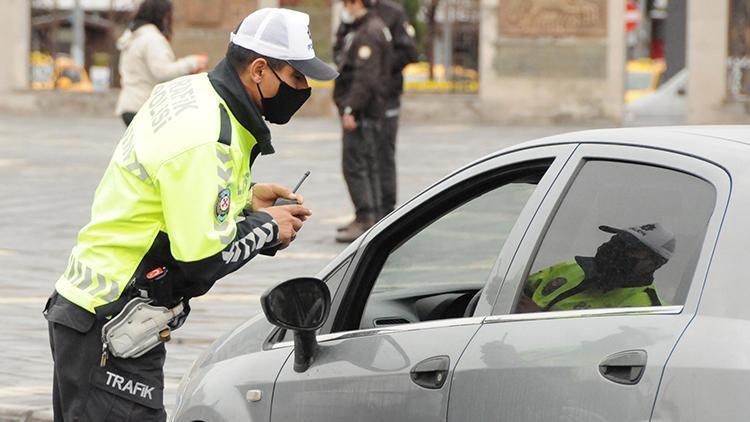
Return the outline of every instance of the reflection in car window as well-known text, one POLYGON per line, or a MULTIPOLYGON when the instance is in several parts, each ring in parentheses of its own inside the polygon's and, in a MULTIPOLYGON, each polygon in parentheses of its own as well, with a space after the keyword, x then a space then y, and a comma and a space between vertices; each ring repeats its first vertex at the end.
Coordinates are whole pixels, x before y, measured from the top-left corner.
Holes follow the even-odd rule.
POLYGON ((400 242, 386 257, 367 299, 359 328, 370 328, 388 325, 460 317, 466 314, 471 301, 485 284, 498 255, 515 222, 546 170, 546 165, 524 175, 506 178, 504 184, 488 192, 465 193, 463 202, 400 242))
POLYGON ((559 311, 581 309, 678 305, 684 303, 715 201, 715 190, 709 183, 692 175, 659 167, 618 162, 590 161, 584 165, 564 199, 546 233, 522 290, 515 312, 559 311))
POLYGON ((509 183, 485 194, 449 212, 407 240, 390 254, 373 288, 374 293, 386 290, 445 284, 453 286, 484 284, 503 244, 518 216, 536 186, 528 183, 509 183))

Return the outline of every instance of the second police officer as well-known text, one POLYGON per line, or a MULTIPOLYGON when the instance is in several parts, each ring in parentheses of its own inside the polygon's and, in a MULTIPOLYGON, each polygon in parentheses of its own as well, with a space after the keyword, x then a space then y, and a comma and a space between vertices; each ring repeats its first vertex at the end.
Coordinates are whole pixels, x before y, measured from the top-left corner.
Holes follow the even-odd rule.
POLYGON ((342 76, 336 82, 334 97, 342 116, 343 136, 343 172, 356 212, 356 218, 348 224, 338 229, 336 240, 342 242, 351 242, 379 219, 394 209, 396 201, 396 178, 395 153, 403 80, 401 72, 406 65, 417 60, 417 51, 414 39, 414 29, 409 23, 402 5, 390 0, 365 0, 351 1, 345 0, 341 24, 338 29, 333 54, 342 76), (368 106, 366 110, 346 109, 352 106, 344 103, 359 95, 360 102, 368 106), (351 127, 351 120, 362 122, 357 129, 347 129, 347 121, 351 127), (353 144, 359 139, 364 140, 357 145, 353 144))

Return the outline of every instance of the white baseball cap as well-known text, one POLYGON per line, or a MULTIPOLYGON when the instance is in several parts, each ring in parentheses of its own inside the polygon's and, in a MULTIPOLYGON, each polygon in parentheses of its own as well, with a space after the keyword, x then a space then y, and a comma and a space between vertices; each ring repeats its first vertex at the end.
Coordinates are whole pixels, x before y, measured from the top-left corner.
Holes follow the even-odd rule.
POLYGON ((630 227, 625 229, 620 229, 605 225, 599 226, 599 229, 609 233, 622 234, 626 233, 631 235, 654 252, 668 260, 673 256, 675 249, 675 237, 673 233, 665 228, 659 223, 652 223, 639 226, 630 227))
POLYGON ((302 74, 313 79, 325 81, 334 79, 339 75, 336 70, 316 57, 309 29, 310 18, 308 14, 293 10, 277 8, 264 8, 254 12, 246 17, 234 33, 229 34, 231 43, 267 57, 285 61, 302 74))

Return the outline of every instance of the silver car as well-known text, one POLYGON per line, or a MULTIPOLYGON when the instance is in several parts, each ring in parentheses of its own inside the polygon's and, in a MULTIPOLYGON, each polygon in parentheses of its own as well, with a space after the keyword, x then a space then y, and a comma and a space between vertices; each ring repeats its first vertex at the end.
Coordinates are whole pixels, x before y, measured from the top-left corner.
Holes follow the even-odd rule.
POLYGON ((666 127, 599 130, 554 136, 508 148, 481 159, 439 181, 390 214, 338 256, 315 277, 292 279, 266 292, 262 299, 264 312, 219 339, 193 366, 180 385, 175 421, 549 421, 672 421, 747 420, 750 410, 750 286, 743 262, 750 264, 750 127, 666 127))

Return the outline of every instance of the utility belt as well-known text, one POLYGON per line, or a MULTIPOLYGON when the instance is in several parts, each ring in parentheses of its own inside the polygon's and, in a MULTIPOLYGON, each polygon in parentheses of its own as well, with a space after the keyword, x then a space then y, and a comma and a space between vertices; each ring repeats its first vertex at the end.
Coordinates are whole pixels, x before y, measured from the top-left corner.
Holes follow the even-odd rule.
POLYGON ((160 344, 171 340, 171 331, 181 327, 190 311, 188 299, 174 296, 176 276, 169 274, 169 269, 164 266, 157 266, 143 276, 133 278, 119 299, 114 302, 94 308, 98 319, 112 318, 103 326, 101 336, 102 346, 101 367, 105 366, 109 354, 118 358, 138 358, 160 344))

